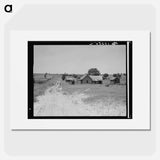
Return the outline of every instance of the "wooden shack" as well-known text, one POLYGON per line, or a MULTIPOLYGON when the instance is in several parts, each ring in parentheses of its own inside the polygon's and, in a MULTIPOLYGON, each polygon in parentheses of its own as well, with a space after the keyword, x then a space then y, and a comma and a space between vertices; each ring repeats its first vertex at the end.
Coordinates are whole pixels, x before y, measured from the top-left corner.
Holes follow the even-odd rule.
POLYGON ((119 84, 120 83, 120 79, 118 77, 110 76, 109 78, 108 76, 110 83, 111 84, 119 84))
POLYGON ((87 74, 85 75, 80 78, 81 84, 102 84, 102 76, 95 76, 91 75, 93 76, 87 74))
POLYGON ((70 76, 66 76, 65 79, 65 81, 69 83, 70 84, 75 84, 76 79, 74 77, 70 76))

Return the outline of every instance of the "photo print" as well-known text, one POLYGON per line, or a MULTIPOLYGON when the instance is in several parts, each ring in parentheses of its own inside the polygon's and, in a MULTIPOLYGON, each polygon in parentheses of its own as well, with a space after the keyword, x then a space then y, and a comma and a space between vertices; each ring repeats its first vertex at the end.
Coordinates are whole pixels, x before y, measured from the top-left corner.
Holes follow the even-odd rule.
POLYGON ((28 41, 28 119, 133 119, 132 112, 132 41, 28 41))

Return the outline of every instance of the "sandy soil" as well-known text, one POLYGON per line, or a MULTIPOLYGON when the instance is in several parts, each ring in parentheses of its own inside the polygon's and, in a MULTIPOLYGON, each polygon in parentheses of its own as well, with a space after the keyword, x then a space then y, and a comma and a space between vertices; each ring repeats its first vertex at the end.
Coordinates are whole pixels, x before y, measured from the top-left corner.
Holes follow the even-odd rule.
POLYGON ((75 92, 72 94, 68 94, 67 92, 63 92, 61 87, 57 82, 57 84, 53 86, 46 90, 44 95, 37 97, 37 99, 38 101, 34 103, 34 116, 124 116, 125 114, 125 107, 123 106, 118 106, 118 108, 115 106, 105 106, 107 105, 100 101, 97 101, 91 104, 85 103, 85 99, 86 99, 90 96, 83 92, 75 92))

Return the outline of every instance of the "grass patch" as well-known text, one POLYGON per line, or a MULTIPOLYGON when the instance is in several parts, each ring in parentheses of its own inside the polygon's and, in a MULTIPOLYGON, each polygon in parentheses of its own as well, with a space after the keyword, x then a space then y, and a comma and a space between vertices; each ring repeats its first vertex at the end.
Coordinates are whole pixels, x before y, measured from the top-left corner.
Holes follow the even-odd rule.
POLYGON ((54 75, 50 74, 47 78, 44 78, 44 74, 34 74, 34 102, 37 102, 37 97, 43 95, 45 93, 46 89, 47 89, 52 86, 56 84, 55 83, 62 77, 59 75, 54 75))
POLYGON ((97 104, 97 107, 94 109, 98 110, 99 103, 100 104, 104 104, 101 106, 105 107, 102 109, 102 108, 100 109, 99 107, 99 110, 103 111, 107 109, 111 111, 111 115, 112 115, 112 111, 116 111, 116 113, 120 111, 124 112, 123 113, 122 115, 126 114, 125 113, 126 103, 126 85, 111 85, 108 87, 107 87, 103 84, 78 84, 72 85, 65 83, 62 84, 63 91, 69 93, 69 94, 73 94, 77 92, 79 93, 83 93, 87 95, 87 98, 83 99, 83 102, 86 104, 97 104))

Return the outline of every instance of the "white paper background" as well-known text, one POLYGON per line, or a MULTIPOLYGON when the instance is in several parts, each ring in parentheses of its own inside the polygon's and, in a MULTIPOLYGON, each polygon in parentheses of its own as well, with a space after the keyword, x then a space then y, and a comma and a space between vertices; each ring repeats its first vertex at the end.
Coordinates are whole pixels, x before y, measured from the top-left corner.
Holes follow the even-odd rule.
POLYGON ((117 160, 121 159, 126 160, 155 160, 160 159, 160 124, 159 126, 160 118, 159 114, 160 112, 160 103, 159 99, 160 91, 160 74, 159 70, 160 66, 160 49, 159 45, 160 39, 160 0, 72 0, 17 0, 15 1, 11 1, 14 7, 12 14, 6 14, 3 10, 3 6, 7 3, 4 1, 0 1, 0 3, 3 2, 1 6, 0 15, 1 22, 0 23, 0 47, 2 52, 0 60, 0 69, 2 72, 0 80, 1 82, 1 102, 0 113, 0 159, 5 160, 24 160, 33 159, 40 160, 44 159, 48 160, 55 159, 67 159, 71 160, 80 159, 104 159, 102 160, 108 159, 117 160), (151 76, 152 82, 151 81, 152 87, 151 91, 152 95, 152 110, 151 114, 152 119, 151 123, 152 123, 151 131, 108 131, 101 132, 79 131, 74 132, 72 131, 63 132, 59 131, 49 131, 38 131, 34 132, 28 131, 15 132, 11 131, 10 121, 9 92, 10 70, 8 69, 9 63, 9 50, 8 45, 9 37, 8 32, 13 29, 18 30, 78 30, 146 30, 146 29, 152 32, 152 45, 151 52, 152 72, 151 76), (40 9, 39 4, 43 4, 40 9), (92 16, 93 18, 89 19, 87 18, 92 16), (31 4, 28 7, 27 4, 31 4))

